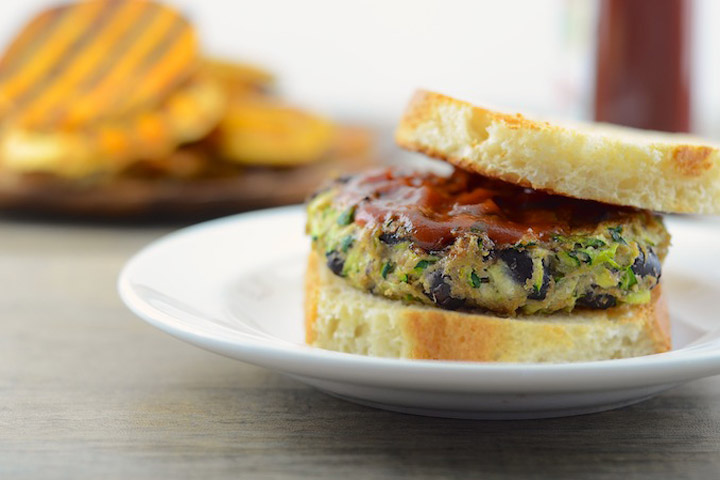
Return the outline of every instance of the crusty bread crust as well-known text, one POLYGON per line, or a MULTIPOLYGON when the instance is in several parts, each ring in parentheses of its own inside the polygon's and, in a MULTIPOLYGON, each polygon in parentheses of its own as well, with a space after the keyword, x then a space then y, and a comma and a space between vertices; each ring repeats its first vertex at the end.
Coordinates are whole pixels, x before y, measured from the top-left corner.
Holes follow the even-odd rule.
POLYGON ((670 349, 669 321, 666 307, 658 286, 651 303, 630 308, 624 307, 601 311, 576 311, 572 313, 508 318, 486 314, 454 312, 425 306, 408 305, 356 290, 328 270, 317 253, 310 254, 306 281, 306 340, 308 344, 321 348, 359 354, 387 357, 494 362, 574 362, 629 357, 664 352, 670 349))
POLYGON ((512 115, 486 109, 436 93, 419 90, 409 103, 396 131, 396 141, 402 147, 448 161, 458 167, 525 186, 568 196, 667 212, 694 213, 720 213, 720 147, 686 135, 653 132, 602 124, 564 126, 529 119, 519 114, 512 115))

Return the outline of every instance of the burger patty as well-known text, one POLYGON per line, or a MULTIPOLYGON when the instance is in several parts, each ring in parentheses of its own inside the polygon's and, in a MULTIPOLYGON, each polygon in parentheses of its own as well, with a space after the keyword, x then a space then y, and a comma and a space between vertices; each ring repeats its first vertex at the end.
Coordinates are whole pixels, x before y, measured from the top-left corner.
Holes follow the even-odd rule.
POLYGON ((659 216, 646 211, 551 195, 456 170, 449 176, 411 173, 405 174, 389 169, 336 180, 309 200, 307 229, 316 250, 325 256, 328 268, 358 289, 410 303, 433 305, 446 309, 481 309, 506 314, 569 311, 578 308, 606 309, 621 304, 647 303, 661 276, 661 262, 666 254, 670 239, 659 216))

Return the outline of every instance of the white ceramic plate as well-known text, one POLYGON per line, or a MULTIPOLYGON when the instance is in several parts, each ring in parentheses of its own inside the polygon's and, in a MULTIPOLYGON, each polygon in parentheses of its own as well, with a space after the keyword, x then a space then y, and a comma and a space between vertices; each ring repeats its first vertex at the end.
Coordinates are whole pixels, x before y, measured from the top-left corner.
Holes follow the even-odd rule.
POLYGON ((590 413, 631 404, 693 379, 720 374, 720 324, 714 302, 720 297, 720 225, 688 219, 668 219, 668 225, 673 235, 673 246, 664 270, 664 291, 669 297, 675 349, 671 352, 638 358, 569 364, 490 364, 462 362, 384 359, 344 354, 303 345, 302 280, 309 242, 304 233, 304 212, 297 206, 234 216, 193 226, 158 240, 137 254, 125 267, 118 282, 122 299, 135 313, 159 329, 202 348, 283 373, 329 393, 362 404, 409 413, 438 416, 472 418, 538 418, 590 413))

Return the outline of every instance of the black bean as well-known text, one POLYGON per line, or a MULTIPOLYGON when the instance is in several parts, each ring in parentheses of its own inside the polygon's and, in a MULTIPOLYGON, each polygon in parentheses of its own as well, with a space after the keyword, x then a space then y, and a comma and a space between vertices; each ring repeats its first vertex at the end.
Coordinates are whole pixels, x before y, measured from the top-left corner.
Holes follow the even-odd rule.
POLYGON ((465 299, 454 297, 451 294, 451 287, 447 280, 451 279, 447 276, 443 275, 441 271, 437 271, 432 273, 429 278, 430 284, 430 291, 427 295, 433 302, 442 308, 452 310, 456 310, 463 307, 465 304, 465 299))
POLYGON ((405 239, 401 237, 395 232, 391 233, 387 232, 384 232, 379 235, 379 240, 384 243, 388 245, 394 245, 405 241, 405 239))
POLYGON ((576 303, 578 306, 582 306, 595 309, 607 309, 616 306, 617 302, 616 298, 612 295, 606 294, 589 294, 579 298, 576 303))
POLYGON ((532 278, 533 272, 533 262, 530 253, 525 250, 519 250, 511 248, 507 249, 501 250, 498 253, 499 258, 505 262, 510 270, 513 278, 517 282, 524 285, 528 279, 532 278))
POLYGON ((341 253, 337 251, 333 250, 326 253, 327 266, 333 273, 339 276, 343 276, 343 271, 345 260, 341 253))
POLYGON ((661 263, 656 253, 649 247, 646 255, 641 248, 639 254, 632 265, 631 269, 636 275, 644 277, 649 276, 653 276, 659 279, 661 275, 661 263))

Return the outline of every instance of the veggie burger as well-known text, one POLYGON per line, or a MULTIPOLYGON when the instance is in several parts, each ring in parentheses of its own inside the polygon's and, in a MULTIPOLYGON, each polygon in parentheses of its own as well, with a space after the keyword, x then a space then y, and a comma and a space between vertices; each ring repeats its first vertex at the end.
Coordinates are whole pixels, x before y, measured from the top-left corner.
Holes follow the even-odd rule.
POLYGON ((565 127, 488 110, 438 94, 420 91, 413 98, 395 133, 399 145, 454 164, 451 174, 420 173, 388 168, 333 180, 309 200, 307 228, 313 242, 306 281, 306 317, 307 343, 318 347, 352 353, 391 357, 486 361, 559 362, 608 359, 659 353, 670 349, 668 317, 659 281, 671 238, 656 211, 707 212, 720 211, 720 155, 717 148, 683 136, 600 125, 565 127))

